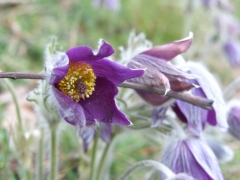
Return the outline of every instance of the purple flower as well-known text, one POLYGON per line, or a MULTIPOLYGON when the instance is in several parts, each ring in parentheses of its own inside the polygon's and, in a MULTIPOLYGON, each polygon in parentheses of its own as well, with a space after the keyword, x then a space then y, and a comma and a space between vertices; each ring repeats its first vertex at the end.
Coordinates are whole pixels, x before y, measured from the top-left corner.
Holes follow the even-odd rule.
POLYGON ((212 6, 216 7, 214 6, 219 6, 221 8, 227 10, 231 10, 229 11, 233 10, 233 5, 228 1, 230 0, 202 0, 203 5, 208 8, 212 7, 212 6))
POLYGON ((213 126, 218 126, 222 128, 226 128, 228 127, 226 119, 225 103, 223 99, 222 92, 215 79, 201 64, 197 63, 190 63, 189 61, 188 65, 190 72, 200 77, 195 80, 190 80, 190 82, 200 87, 191 90, 191 94, 205 98, 214 99, 213 109, 208 111, 201 108, 179 100, 176 100, 176 104, 173 109, 181 121, 187 123, 188 128, 195 136, 199 136, 201 132, 202 132, 204 128, 206 123, 208 123, 213 126))
POLYGON ((98 8, 102 5, 108 9, 112 10, 117 11, 119 10, 121 5, 120 0, 93 0, 93 5, 98 8))
MULTIPOLYGON (((181 70, 176 68, 168 62, 176 56, 184 52, 188 49, 191 44, 192 40, 192 32, 189 37, 181 40, 172 42, 164 45, 154 47, 150 49, 140 53, 134 57, 132 59, 128 64, 128 67, 135 69, 145 69, 145 73, 142 77, 138 78, 131 79, 131 81, 143 84, 150 86, 153 86, 165 89, 166 93, 168 90, 181 91, 188 90, 194 87, 192 84, 187 82, 186 80, 195 78, 195 77, 181 70)), ((137 90, 137 92, 144 100, 152 105, 156 106, 161 104, 169 99, 169 98, 157 94, 145 92, 137 90)))
POLYGON ((57 109, 62 117, 69 123, 81 128, 86 126, 90 127, 95 125, 98 121, 106 123, 113 123, 124 126, 132 124, 127 118, 118 108, 115 102, 115 98, 118 92, 117 85, 128 79, 142 76, 144 72, 143 70, 133 70, 104 58, 111 55, 114 51, 112 47, 103 40, 99 49, 98 53, 94 53, 90 47, 86 46, 80 46, 69 49, 66 53, 62 53, 57 56, 53 67, 49 82, 51 86, 51 94, 57 109))
POLYGON ((240 64, 240 42, 236 40, 230 40, 226 42, 223 47, 224 48, 224 52, 225 52, 229 60, 231 65, 234 67, 239 66, 240 64))
POLYGON ((228 113, 228 122, 229 128, 228 130, 231 135, 237 139, 240 140, 240 104, 238 105, 231 107, 230 111, 228 113))
POLYGON ((188 137, 188 138, 180 140, 175 140, 169 143, 163 152, 161 162, 171 169, 175 174, 182 173, 186 173, 196 179, 207 180, 224 180, 216 158, 214 154, 207 144, 201 139, 192 137, 188 137))

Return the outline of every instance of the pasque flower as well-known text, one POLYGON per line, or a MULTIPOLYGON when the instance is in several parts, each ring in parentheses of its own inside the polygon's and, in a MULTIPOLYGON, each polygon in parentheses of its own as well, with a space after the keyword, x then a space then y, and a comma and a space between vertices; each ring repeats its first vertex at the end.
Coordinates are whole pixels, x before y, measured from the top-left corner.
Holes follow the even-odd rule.
POLYGON ((108 9, 116 11, 119 10, 121 5, 120 0, 93 0, 93 4, 94 6, 99 8, 101 5, 102 5, 108 9))
POLYGON ((188 138, 177 140, 172 141, 168 144, 163 152, 161 162, 171 169, 175 173, 186 173, 196 179, 207 180, 222 180, 223 178, 222 174, 220 169, 216 158, 214 154, 208 145, 202 140, 198 138, 192 137, 188 137, 188 138))
POLYGON ((105 58, 106 57, 111 55, 114 51, 112 47, 104 41, 102 39, 99 50, 96 54, 89 46, 80 46, 69 49, 66 53, 60 53, 54 57, 54 61, 52 65, 51 72, 49 79, 50 89, 50 95, 57 109, 62 117, 69 123, 81 128, 87 126, 87 127, 94 126, 98 121, 106 123, 114 123, 120 125, 130 125, 131 123, 123 113, 118 108, 115 102, 115 98, 118 92, 117 85, 121 83, 127 79, 139 77, 144 73, 144 70, 133 70, 127 67, 125 67, 105 58))
POLYGON ((189 81, 199 87, 191 90, 191 93, 198 96, 206 98, 210 98, 214 100, 213 108, 209 111, 179 100, 176 100, 176 104, 173 108, 179 119, 188 124, 188 128, 194 135, 199 136, 201 132, 202 132, 204 128, 206 123, 208 123, 213 126, 217 126, 221 128, 226 128, 228 127, 226 119, 226 112, 225 103, 223 99, 222 93, 220 88, 214 77, 208 72, 202 64, 198 63, 188 62, 186 66, 188 67, 190 72, 200 77, 195 80, 191 80, 189 81))
POLYGON ((224 51, 227 56, 228 60, 229 58, 230 64, 234 67, 239 66, 240 64, 240 43, 237 39, 237 38, 235 39, 230 39, 227 41, 226 42, 223 47, 224 51))
MULTIPOLYGON (((184 52, 188 49, 191 44, 192 40, 192 33, 190 33, 189 37, 181 40, 172 42, 164 45, 154 47, 144 51, 134 56, 128 64, 128 67, 136 69, 141 69, 141 68, 145 69, 145 73, 142 77, 138 78, 131 79, 132 82, 136 82, 147 85, 162 88, 164 88, 167 93, 168 90, 181 91, 188 90, 194 87, 192 84, 187 82, 188 79, 192 79, 196 78, 196 77, 175 67, 168 62, 169 61, 178 55, 184 52)), ((156 106, 161 104, 170 98, 155 94, 141 91, 137 90, 137 92, 144 100, 152 105, 156 106)))
POLYGON ((228 130, 231 135, 237 139, 240 140, 240 102, 237 103, 239 104, 236 104, 230 108, 229 112, 228 113, 228 120, 229 128, 228 130))

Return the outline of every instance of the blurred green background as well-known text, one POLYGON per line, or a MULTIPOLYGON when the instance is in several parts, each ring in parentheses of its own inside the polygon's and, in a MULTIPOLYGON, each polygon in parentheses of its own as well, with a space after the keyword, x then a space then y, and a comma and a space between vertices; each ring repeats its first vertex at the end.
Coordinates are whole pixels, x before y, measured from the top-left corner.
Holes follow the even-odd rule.
MULTIPOLYGON (((189 31, 194 32, 194 38, 193 45, 185 55, 186 59, 194 60, 198 60, 208 38, 215 30, 213 23, 213 16, 211 10, 203 7, 200 1, 192 12, 186 12, 188 0, 122 0, 120 9, 117 13, 104 7, 94 8, 91 0, 38 0, 32 1, 16 0, 14 4, 0 1, 0 67, 1 71, 40 72, 43 66, 44 53, 46 45, 50 42, 51 37, 55 36, 58 40, 57 49, 64 51, 71 47, 81 45, 88 45, 96 49, 99 38, 103 38, 114 47, 115 51, 114 57, 118 60, 119 56, 118 46, 126 46, 128 37, 131 30, 135 29, 136 33, 144 32, 147 38, 152 41, 154 45, 159 45, 186 37, 189 31)), ((129 166, 135 162, 145 159, 158 159, 161 148, 138 135, 133 134, 129 137, 125 137, 117 144, 110 173, 111 179, 115 179, 129 166)), ((18 177, 24 179, 24 174, 15 152, 11 150, 8 132, 3 124, 6 119, 12 112, 4 110, 12 102, 11 97, 3 101, 0 98, 0 179, 18 179, 18 177)), ((69 127, 62 132, 60 140, 60 172, 59 179, 76 179, 80 176, 78 168, 81 160, 75 156, 81 147, 78 146, 78 138, 75 131, 70 131, 73 127, 69 127)), ((230 66, 218 45, 214 45, 202 60, 206 63, 211 71, 216 74, 224 89, 233 79, 239 76, 239 68, 234 69, 230 66)), ((239 143, 228 142, 236 152, 234 160, 228 164, 222 165, 225 178, 231 180, 237 180, 240 176, 239 167, 240 169, 240 150, 239 143)), ((36 86, 36 81, 24 80, 13 81, 15 89, 20 101, 25 101, 25 93, 36 86)), ((235 10, 233 13, 236 17, 240 17, 240 0, 230 1, 234 4, 235 10)), ((1 79, 0 93, 4 94, 0 97, 2 98, 8 93, 4 87, 4 83, 1 79)), ((132 179, 139 179, 145 171, 136 173, 132 179)), ((36 121, 36 117, 31 118, 27 117, 29 121, 36 121)), ((29 110, 33 111, 32 106, 26 105, 29 110)), ((36 154, 29 154, 33 160, 36 154)), ((23 111, 23 115, 27 112, 23 111)))

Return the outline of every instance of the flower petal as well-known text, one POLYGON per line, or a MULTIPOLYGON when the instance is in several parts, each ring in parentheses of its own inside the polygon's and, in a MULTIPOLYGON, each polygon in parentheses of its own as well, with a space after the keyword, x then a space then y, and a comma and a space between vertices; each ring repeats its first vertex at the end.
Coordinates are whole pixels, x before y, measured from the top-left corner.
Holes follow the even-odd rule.
POLYGON ((171 169, 176 173, 186 173, 190 175, 194 178, 204 180, 223 180, 223 177, 216 158, 214 154, 207 144, 203 141, 201 139, 192 137, 188 137, 187 139, 179 140, 175 140, 170 142, 163 152, 162 159, 162 163, 169 167, 171 169))
POLYGON ((160 125, 165 118, 166 116, 166 112, 168 108, 168 106, 162 106, 160 107, 154 108, 152 112, 152 124, 151 126, 152 128, 157 127, 160 125))
MULTIPOLYGON (((196 136, 199 136, 203 130, 207 119, 208 111, 204 109, 193 105, 179 100, 176 100, 176 103, 179 109, 182 113, 184 115, 184 119, 182 121, 188 120, 187 121, 187 126, 190 131, 196 136)), ((206 96, 200 88, 196 88, 192 90, 192 94, 202 97, 206 96)), ((175 113, 178 115, 179 115, 179 113, 175 113)), ((182 116, 178 117, 181 118, 182 116)))
POLYGON ((164 45, 154 47, 149 50, 145 51, 140 54, 142 54, 150 56, 164 60, 168 60, 167 61, 172 59, 176 56, 182 53, 187 51, 191 44, 192 43, 193 33, 189 33, 189 35, 188 37, 181 40, 172 42, 164 45))
MULTIPOLYGON (((194 158, 197 162, 200 165, 210 178, 214 179, 223 180, 223 177, 216 158, 214 154, 210 148, 205 142, 200 140, 201 139, 193 138, 189 138, 186 142, 189 149, 192 153, 194 158)), ((196 177, 202 177, 195 174, 193 175, 196 177)))
POLYGON ((214 116, 217 118, 213 119, 208 119, 208 122, 211 124, 216 124, 215 121, 216 121, 218 126, 225 129, 228 127, 227 120, 227 115, 225 102, 223 98, 222 92, 217 82, 213 76, 209 71, 207 71, 205 67, 200 63, 198 63, 188 62, 187 64, 193 73, 200 77, 200 78, 197 79, 197 83, 199 84, 203 91, 206 97, 214 100, 213 106, 213 110, 209 111, 209 118, 214 118, 214 116))
POLYGON ((79 104, 83 107, 87 121, 90 120, 90 121, 94 119, 102 122, 109 123, 114 123, 120 125, 127 126, 125 125, 130 125, 131 123, 127 118, 117 107, 114 99, 118 92, 118 90, 116 86, 111 82, 103 78, 97 77, 96 81, 95 90, 92 95, 84 100, 80 100, 79 104))
POLYGON ((92 62, 88 62, 92 67, 94 70, 95 75, 98 77, 102 77, 109 80, 110 81, 115 84, 119 84, 123 82, 128 79, 133 78, 140 77, 144 74, 144 70, 140 69, 131 69, 127 67, 121 65, 113 61, 107 60, 108 59, 103 59, 101 60, 92 62))
POLYGON ((112 125, 108 123, 101 123, 100 137, 107 143, 109 143, 111 139, 112 131, 112 125))
POLYGON ((146 64, 142 64, 135 61, 133 61, 128 64, 128 67, 135 69, 145 69, 145 73, 139 78, 135 78, 130 80, 132 82, 136 82, 141 84, 145 84, 145 85, 158 87, 167 91, 170 90, 170 85, 168 80, 166 76, 160 72, 155 68, 152 66, 146 64))
POLYGON ((81 129, 80 128, 79 134, 81 137, 83 141, 83 146, 85 154, 88 150, 88 146, 91 141, 92 141, 95 134, 95 129, 92 127, 85 127, 81 129))
POLYGON ((56 97, 56 101, 55 103, 58 110, 61 116, 69 123, 73 125, 77 125, 78 127, 82 127, 86 125, 86 119, 84 111, 82 107, 76 102, 72 100, 72 99, 61 92, 56 88, 53 85, 52 89, 55 99, 56 97))
POLYGON ((69 49, 66 53, 68 55, 70 62, 74 63, 79 62, 84 62, 88 63, 90 61, 96 61, 101 59, 105 57, 107 57, 113 54, 114 52, 114 51, 111 45, 107 44, 106 42, 102 40, 102 44, 97 54, 95 55, 91 47, 85 46, 80 46, 69 49))
POLYGON ((183 71, 179 69, 178 69, 172 65, 165 61, 161 59, 155 57, 142 54, 138 54, 140 55, 135 56, 132 61, 136 61, 140 63, 141 64, 151 66, 154 68, 155 68, 160 72, 167 76, 169 75, 176 78, 191 79, 195 79, 198 77, 194 75, 183 71))
POLYGON ((53 69, 49 82, 50 85, 53 85, 59 82, 60 82, 60 80, 64 78, 66 75, 68 71, 69 67, 67 64, 66 66, 55 68, 53 69))
POLYGON ((213 139, 209 140, 207 140, 207 143, 214 153, 217 158, 219 162, 228 162, 232 160, 234 155, 234 153, 232 149, 230 147, 223 143, 219 141, 217 141, 213 139))
POLYGON ((145 92, 145 91, 136 90, 136 91, 140 97, 144 99, 145 101, 154 106, 157 106, 162 104, 170 99, 169 97, 159 95, 159 94, 145 92))
POLYGON ((229 60, 230 64, 234 67, 239 66, 240 64, 240 42, 236 40, 231 40, 227 42, 226 42, 223 47, 226 54, 229 60))

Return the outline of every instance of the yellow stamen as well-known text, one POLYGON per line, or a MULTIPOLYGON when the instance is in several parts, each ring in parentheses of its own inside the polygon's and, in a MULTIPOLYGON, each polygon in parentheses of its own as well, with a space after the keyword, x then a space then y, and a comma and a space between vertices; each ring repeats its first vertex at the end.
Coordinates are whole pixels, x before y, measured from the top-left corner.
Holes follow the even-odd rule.
POLYGON ((65 94, 71 98, 75 101, 78 102, 82 99, 89 98, 92 94, 94 90, 95 82, 96 77, 91 66, 91 65, 84 63, 80 62, 78 63, 70 63, 69 65, 69 69, 65 77, 58 83, 58 87, 61 92, 65 94))

